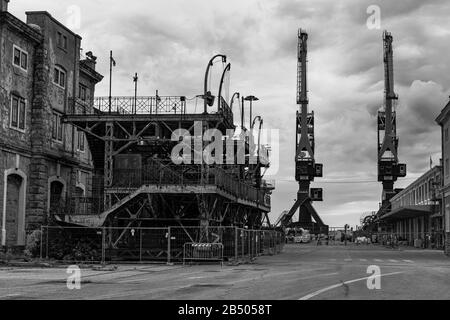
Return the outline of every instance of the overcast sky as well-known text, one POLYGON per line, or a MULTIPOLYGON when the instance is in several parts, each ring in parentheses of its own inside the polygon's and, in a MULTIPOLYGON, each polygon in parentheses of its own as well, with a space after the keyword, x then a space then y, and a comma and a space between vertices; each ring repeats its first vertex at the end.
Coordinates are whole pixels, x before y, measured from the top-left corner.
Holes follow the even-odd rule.
POLYGON ((381 195, 381 186, 376 177, 376 112, 383 102, 382 30, 388 29, 394 37, 395 86, 399 97, 398 113, 399 151, 400 161, 408 163, 408 177, 397 182, 396 187, 405 187, 428 169, 430 156, 436 165, 440 157, 440 131, 434 120, 448 100, 450 85, 450 19, 450 2, 443 0, 360 1, 311 0, 245 1, 178 0, 122 1, 11 0, 10 11, 24 21, 25 11, 45 10, 67 25, 77 25, 72 4, 80 8, 80 28, 74 31, 83 37, 82 48, 98 56, 98 71, 106 76, 97 89, 96 95, 108 95, 108 50, 113 50, 117 66, 114 72, 114 95, 133 95, 132 74, 139 72, 139 95, 153 95, 158 88, 160 95, 181 95, 192 97, 202 93, 204 72, 208 60, 216 53, 226 54, 232 64, 230 91, 260 97, 253 113, 263 115, 265 128, 280 129, 280 169, 275 177, 277 188, 272 199, 273 219, 293 204, 298 187, 294 179, 296 84, 297 29, 301 27, 309 33, 308 73, 310 106, 316 113, 316 161, 324 163, 324 179, 316 179, 315 186, 324 188, 324 202, 314 204, 324 221, 331 226, 357 225, 363 212, 377 210, 381 195), (369 29, 366 23, 372 13, 367 14, 369 5, 377 5, 381 10, 381 29, 369 29))

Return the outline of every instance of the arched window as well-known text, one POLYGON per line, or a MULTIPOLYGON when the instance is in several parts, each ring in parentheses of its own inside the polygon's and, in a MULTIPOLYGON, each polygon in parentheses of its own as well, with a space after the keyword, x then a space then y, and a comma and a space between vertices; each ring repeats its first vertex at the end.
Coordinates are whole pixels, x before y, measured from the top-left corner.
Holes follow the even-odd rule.
POLYGON ((5 170, 4 177, 3 206, 2 215, 2 233, 1 242, 2 246, 21 246, 25 244, 25 220, 26 198, 26 193, 27 177, 24 172, 18 169, 10 169, 5 170))
POLYGON ((64 180, 59 177, 54 176, 49 178, 48 183, 48 204, 47 206, 49 214, 62 214, 66 206, 65 197, 66 188, 66 184, 64 180))

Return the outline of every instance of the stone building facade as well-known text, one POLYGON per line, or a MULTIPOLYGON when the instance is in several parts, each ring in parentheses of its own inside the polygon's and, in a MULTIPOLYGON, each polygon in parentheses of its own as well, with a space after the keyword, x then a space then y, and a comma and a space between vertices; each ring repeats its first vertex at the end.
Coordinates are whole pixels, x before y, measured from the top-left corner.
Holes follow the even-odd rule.
POLYGON ((8 0, 0 0, 0 177, 1 247, 20 247, 25 245, 27 235, 49 221, 53 208, 65 206, 71 197, 88 197, 91 191, 92 163, 85 136, 74 127, 63 123, 62 118, 66 112, 74 109, 81 113, 93 105, 95 86, 103 77, 95 71, 96 58, 90 53, 81 59, 81 37, 70 30, 46 12, 27 12, 26 24, 8 12, 8 0))
POLYGON ((440 114, 437 118, 436 121, 441 127, 442 152, 443 166, 443 184, 441 192, 442 194, 442 208, 444 217, 445 235, 445 250, 446 254, 450 256, 450 138, 449 134, 450 128, 450 101, 443 109, 440 114))

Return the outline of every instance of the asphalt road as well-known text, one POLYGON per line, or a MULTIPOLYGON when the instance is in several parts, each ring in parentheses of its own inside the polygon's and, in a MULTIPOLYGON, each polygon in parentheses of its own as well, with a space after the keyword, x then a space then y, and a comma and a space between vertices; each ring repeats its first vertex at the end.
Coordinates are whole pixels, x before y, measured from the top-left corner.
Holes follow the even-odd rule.
POLYGON ((300 244, 286 245, 281 255, 260 257, 252 264, 233 266, 210 265, 206 266, 123 265, 114 270, 95 270, 87 268, 81 268, 81 288, 72 290, 67 289, 67 274, 65 268, 0 268, 0 299, 163 299, 176 300, 180 299, 197 300, 219 299, 223 300, 276 299, 303 300, 314 299, 385 299, 389 300, 402 299, 450 299, 450 259, 440 251, 408 250, 398 250, 388 249, 378 246, 319 246, 300 244), (377 266, 381 274, 375 278, 368 271, 369 266, 377 266), (375 284, 379 279, 380 289, 369 289, 367 283, 370 275, 369 284, 375 284))

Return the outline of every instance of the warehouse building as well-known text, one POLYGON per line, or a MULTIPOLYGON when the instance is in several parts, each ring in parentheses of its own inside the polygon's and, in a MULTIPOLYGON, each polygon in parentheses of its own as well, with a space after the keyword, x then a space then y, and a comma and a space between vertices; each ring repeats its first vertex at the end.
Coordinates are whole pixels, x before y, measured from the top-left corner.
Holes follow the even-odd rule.
POLYGON ((390 201, 392 209, 380 217, 380 222, 385 225, 388 233, 393 233, 397 235, 398 241, 406 243, 407 245, 425 248, 443 249, 443 217, 441 209, 441 203, 440 188, 442 180, 442 166, 435 166, 428 171, 404 189, 396 194, 390 201))
POLYGON ((95 71, 96 57, 89 52, 85 58, 81 58, 81 37, 70 30, 46 12, 27 12, 26 24, 8 12, 8 0, 0 0, 0 120, 0 205, 1 247, 22 248, 26 242, 26 235, 49 221, 50 213, 54 208, 64 208, 70 200, 67 195, 89 196, 91 191, 92 169, 92 159, 83 133, 70 124, 64 124, 62 118, 69 111, 88 112, 93 100, 95 85, 104 78, 95 71))

